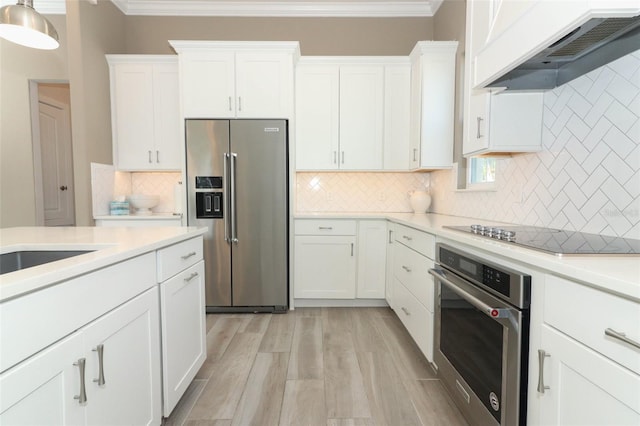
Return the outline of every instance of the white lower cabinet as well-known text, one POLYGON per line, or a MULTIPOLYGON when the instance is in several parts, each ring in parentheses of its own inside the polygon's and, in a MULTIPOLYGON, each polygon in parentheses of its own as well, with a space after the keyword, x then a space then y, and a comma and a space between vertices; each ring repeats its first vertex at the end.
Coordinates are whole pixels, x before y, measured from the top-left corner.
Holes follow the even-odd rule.
POLYGON ((206 358, 206 328, 204 312, 205 307, 204 280, 204 263, 201 259, 198 263, 160 284, 161 304, 163 376, 164 403, 163 416, 168 417, 194 378, 206 358))
POLYGON ((358 224, 358 245, 357 262, 358 264, 356 298, 375 299, 385 299, 386 265, 387 237, 387 220, 361 220, 358 224))
POLYGON ((550 327, 543 325, 541 338, 542 346, 548 356, 544 361, 543 371, 545 391, 538 394, 540 409, 540 423, 544 425, 640 425, 640 377, 616 363, 550 327))
POLYGON ((537 384, 537 391, 534 398, 530 398, 531 407, 542 425, 640 425, 640 358, 638 349, 632 342, 640 342, 640 304, 631 300, 552 275, 546 275, 544 285, 543 322, 540 326, 540 340, 530 353, 530 363, 535 363, 530 380, 537 384))
POLYGON ((148 425, 161 424, 160 354, 157 291, 154 287, 69 336, 4 373, 0 377, 0 423, 8 425, 20 424, 105 425, 125 424, 148 425))
POLYGON ((434 320, 434 313, 429 311, 396 277, 393 286, 394 308, 396 313, 417 345, 430 362, 433 362, 433 342, 434 320))
POLYGON ((353 299, 356 295, 355 286, 356 280, 355 235, 333 236, 319 236, 304 235, 295 237, 295 271, 294 275, 295 291, 295 298, 353 299))

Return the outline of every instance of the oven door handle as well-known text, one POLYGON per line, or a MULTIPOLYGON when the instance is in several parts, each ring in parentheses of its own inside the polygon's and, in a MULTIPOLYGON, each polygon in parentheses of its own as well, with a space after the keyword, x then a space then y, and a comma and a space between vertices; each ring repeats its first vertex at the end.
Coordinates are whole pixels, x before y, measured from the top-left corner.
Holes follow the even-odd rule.
POLYGON ((447 278, 445 270, 433 268, 427 271, 437 279, 445 283, 455 292, 462 297, 479 310, 488 316, 495 319, 500 318, 509 318, 511 317, 509 309, 499 308, 495 308, 485 303, 476 297, 461 288, 455 283, 447 278))

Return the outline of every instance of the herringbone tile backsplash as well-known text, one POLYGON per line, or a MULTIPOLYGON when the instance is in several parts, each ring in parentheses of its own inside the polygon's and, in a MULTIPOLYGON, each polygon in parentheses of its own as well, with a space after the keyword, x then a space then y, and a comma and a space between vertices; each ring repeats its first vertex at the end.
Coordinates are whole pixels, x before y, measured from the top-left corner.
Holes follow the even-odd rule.
POLYGON ((544 94, 543 151, 535 154, 523 154, 498 160, 496 192, 472 192, 456 191, 451 170, 431 173, 432 212, 521 224, 552 227, 640 239, 640 50, 544 94))

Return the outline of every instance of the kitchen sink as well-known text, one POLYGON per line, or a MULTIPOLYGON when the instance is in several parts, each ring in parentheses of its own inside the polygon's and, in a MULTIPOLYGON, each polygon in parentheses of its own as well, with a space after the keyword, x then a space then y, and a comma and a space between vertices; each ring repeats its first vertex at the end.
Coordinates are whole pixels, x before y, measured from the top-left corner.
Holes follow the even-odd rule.
POLYGON ((0 257, 0 274, 4 274, 48 263, 92 252, 94 250, 41 250, 37 251, 19 251, 1 254, 0 257))

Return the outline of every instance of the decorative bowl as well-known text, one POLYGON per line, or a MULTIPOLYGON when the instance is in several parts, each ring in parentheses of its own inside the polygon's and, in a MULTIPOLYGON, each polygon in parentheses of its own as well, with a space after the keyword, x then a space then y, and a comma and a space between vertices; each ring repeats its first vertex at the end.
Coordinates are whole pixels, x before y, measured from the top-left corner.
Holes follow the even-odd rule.
POLYGON ((157 205, 159 201, 159 197, 155 195, 137 194, 133 194, 128 197, 131 204, 135 210, 134 215, 151 215, 152 213, 151 209, 157 205))

